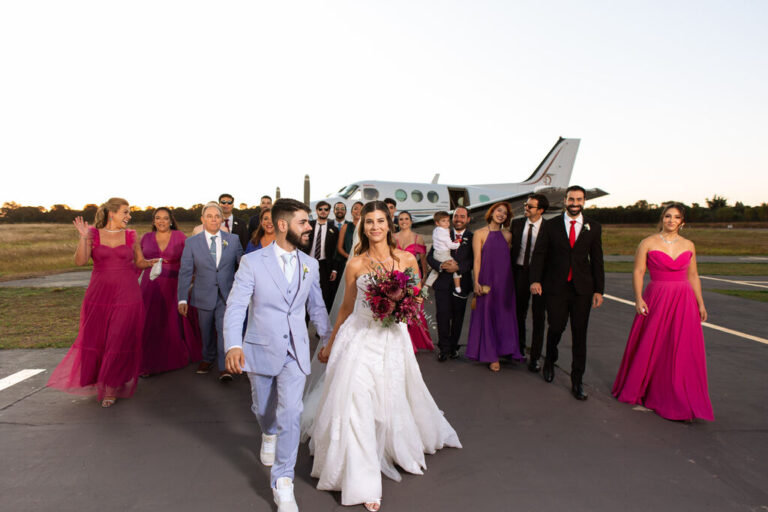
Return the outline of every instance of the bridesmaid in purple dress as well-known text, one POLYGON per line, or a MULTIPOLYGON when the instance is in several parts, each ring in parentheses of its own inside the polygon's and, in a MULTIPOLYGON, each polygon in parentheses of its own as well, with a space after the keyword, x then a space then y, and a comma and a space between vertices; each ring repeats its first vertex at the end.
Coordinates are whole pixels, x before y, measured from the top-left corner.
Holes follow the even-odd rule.
MULTIPOLYGON (((421 279, 427 271, 426 252, 426 246, 422 237, 411 230, 412 222, 412 218, 409 212, 403 211, 398 214, 398 225, 401 230, 393 235, 397 244, 397 248, 412 253, 419 263, 419 273, 421 279)), ((431 338, 422 303, 419 319, 419 323, 415 325, 408 325, 408 330, 415 353, 420 349, 429 350, 434 350, 434 345, 431 338)))
POLYGON ((182 368, 190 363, 201 359, 202 344, 196 314, 188 314, 185 318, 178 314, 177 297, 178 272, 186 237, 178 228, 169 208, 162 207, 155 210, 153 217, 152 231, 144 235, 141 240, 141 250, 146 257, 163 258, 161 274, 154 280, 149 280, 150 269, 144 270, 141 280, 141 291, 146 313, 146 318, 143 331, 143 352, 141 370, 141 375, 144 376, 182 368))
POLYGON ((698 418, 713 421, 714 417, 708 393, 705 352, 701 323, 707 319, 695 257, 695 248, 692 242, 680 236, 679 232, 684 223, 685 208, 679 204, 669 204, 662 212, 659 233, 643 240, 637 249, 633 279, 637 312, 629 337, 623 358, 612 392, 620 401, 632 404, 640 404, 671 420, 691 420, 698 418), (647 266, 652 280, 643 293, 643 279, 647 266))
POLYGON ((79 216, 73 222, 80 235, 75 257, 76 265, 85 265, 92 257, 94 264, 91 278, 82 304, 78 336, 63 360, 54 370, 48 382, 48 386, 72 393, 86 395, 98 394, 102 407, 111 407, 118 397, 130 397, 135 390, 141 362, 141 338, 144 319, 144 309, 135 270, 151 267, 157 260, 145 260, 133 230, 125 229, 131 217, 126 199, 112 198, 98 208, 93 228, 79 216))
POLYGON ((476 307, 471 315, 466 355, 470 359, 488 363, 490 370, 496 372, 500 370, 499 357, 509 356, 516 360, 525 359, 519 349, 516 313, 515 291, 510 253, 511 233, 507 228, 513 219, 511 205, 502 202, 494 204, 485 215, 488 226, 477 230, 474 234, 473 240, 476 307))

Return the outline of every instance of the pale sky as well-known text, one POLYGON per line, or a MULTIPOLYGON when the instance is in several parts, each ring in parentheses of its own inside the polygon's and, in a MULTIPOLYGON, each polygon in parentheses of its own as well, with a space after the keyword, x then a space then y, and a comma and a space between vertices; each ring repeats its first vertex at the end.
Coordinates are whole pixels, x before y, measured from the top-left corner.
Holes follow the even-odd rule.
POLYGON ((768 105, 768 1, 545 1, 290 1, 61 1, 5 0, 0 5, 0 200, 46 206, 61 202, 77 208, 118 195, 139 206, 190 205, 214 199, 224 191, 251 205, 280 185, 283 196, 302 197, 304 173, 311 175, 313 200, 360 179, 427 181, 438 171, 444 184, 516 182, 526 178, 560 136, 582 139, 571 182, 610 192, 596 204, 614 205, 671 200, 702 203, 715 193, 750 205, 768 201, 768 165, 764 154, 768 105))

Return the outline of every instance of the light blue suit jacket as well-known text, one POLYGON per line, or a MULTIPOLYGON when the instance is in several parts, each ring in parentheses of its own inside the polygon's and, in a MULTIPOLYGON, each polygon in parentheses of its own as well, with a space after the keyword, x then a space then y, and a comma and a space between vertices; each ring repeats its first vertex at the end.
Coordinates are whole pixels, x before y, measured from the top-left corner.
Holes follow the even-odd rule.
POLYGON ((177 294, 179 301, 187 301, 190 305, 200 309, 211 310, 215 309, 219 292, 224 299, 229 295, 237 266, 243 252, 239 237, 222 231, 222 253, 217 267, 212 259, 204 231, 186 239, 180 265, 177 294), (194 285, 191 284, 194 275, 194 285))
POLYGON ((258 251, 249 253, 242 258, 228 299, 224 322, 225 351, 241 345, 245 358, 244 371, 273 377, 281 372, 292 340, 295 356, 299 366, 304 374, 310 374, 310 351, 306 320, 307 311, 324 345, 329 338, 332 330, 320 287, 318 261, 297 250, 298 291, 291 289, 285 277, 273 247, 274 243, 258 251), (247 307, 249 312, 248 325, 244 338, 242 332, 247 307))

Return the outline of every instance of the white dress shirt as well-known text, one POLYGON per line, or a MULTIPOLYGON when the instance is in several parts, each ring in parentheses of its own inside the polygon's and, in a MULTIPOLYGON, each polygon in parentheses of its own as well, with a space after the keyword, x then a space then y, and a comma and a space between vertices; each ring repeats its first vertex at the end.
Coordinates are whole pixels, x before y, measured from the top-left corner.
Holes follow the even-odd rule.
POLYGON ((569 236, 570 233, 571 221, 576 221, 576 224, 574 226, 575 234, 575 238, 578 239, 581 230, 583 225, 583 216, 581 213, 577 218, 572 218, 568 216, 567 211, 564 215, 564 218, 566 231, 566 235, 569 236))
POLYGON ((216 265, 217 269, 221 259, 222 247, 222 232, 220 231, 212 234, 206 231, 204 231, 206 239, 206 245, 210 252, 211 241, 212 237, 216 236, 215 242, 216 246, 216 265))
MULTIPOLYGON (((544 217, 540 217, 537 221, 532 223, 526 219, 522 235, 522 241, 519 254, 516 260, 516 264, 520 266, 524 266, 524 259, 527 243, 528 231, 532 225, 531 243, 532 245, 529 256, 529 262, 532 255, 540 228, 544 217)), ((568 224, 568 228, 570 229, 570 224, 568 224)))
POLYGON ((234 224, 234 215, 231 215, 223 220, 222 221, 222 226, 223 228, 228 230, 229 233, 232 233, 232 231, 234 224), (225 221, 228 221, 229 225, 227 228, 225 221))
POLYGON ((315 226, 314 235, 310 251, 310 254, 313 258, 315 255, 315 249, 317 241, 317 237, 320 236, 320 255, 319 260, 324 260, 326 256, 325 255, 325 245, 327 230, 329 225, 328 222, 322 224, 318 221, 315 226))
POLYGON ((292 281, 298 261, 296 248, 290 252, 283 249, 276 243, 272 243, 274 251, 287 282, 289 285, 292 281), (282 256, 287 254, 292 256, 287 263, 286 263, 282 256))

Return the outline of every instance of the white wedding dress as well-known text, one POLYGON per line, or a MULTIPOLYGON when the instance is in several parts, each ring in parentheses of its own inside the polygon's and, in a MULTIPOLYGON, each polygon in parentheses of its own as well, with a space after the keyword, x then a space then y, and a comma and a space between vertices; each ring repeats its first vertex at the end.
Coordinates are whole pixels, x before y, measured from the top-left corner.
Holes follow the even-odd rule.
POLYGON ((402 480, 394 465, 418 475, 426 468, 424 453, 433 453, 444 446, 461 447, 457 434, 440 411, 423 381, 406 326, 401 323, 386 328, 373 318, 363 298, 368 276, 364 275, 357 279, 357 295, 353 312, 340 328, 334 342, 323 385, 310 391, 305 399, 302 425, 310 437, 310 452, 315 456, 311 475, 319 480, 317 489, 341 491, 343 506, 375 501, 381 498, 381 473, 396 481, 402 480))

